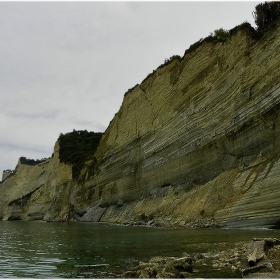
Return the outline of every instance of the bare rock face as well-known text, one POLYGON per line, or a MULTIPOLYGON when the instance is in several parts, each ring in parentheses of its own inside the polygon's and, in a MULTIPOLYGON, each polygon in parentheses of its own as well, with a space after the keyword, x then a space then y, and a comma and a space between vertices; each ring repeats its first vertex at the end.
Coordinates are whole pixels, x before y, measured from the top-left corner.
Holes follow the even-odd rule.
POLYGON ((182 60, 176 59, 158 69, 126 94, 121 107, 103 136, 96 154, 98 165, 95 176, 85 181, 84 188, 92 209, 104 209, 102 216, 98 215, 98 220, 106 222, 144 224, 167 226, 186 226, 198 220, 214 216, 216 225, 236 227, 251 226, 272 226, 280 222, 280 208, 278 204, 279 190, 278 185, 279 179, 280 85, 279 76, 280 46, 279 33, 279 26, 267 32, 259 41, 250 37, 245 30, 240 30, 224 43, 204 43, 194 51, 185 55, 182 60), (141 215, 145 215, 148 219, 140 219, 141 215))
POLYGON ((1 190, 0 205, 0 216, 5 220, 44 220, 48 221, 55 220, 64 220, 68 219, 69 211, 69 199, 72 182, 72 174, 71 167, 60 163, 58 157, 58 143, 56 143, 53 157, 45 161, 34 166, 25 164, 19 162, 14 173, 0 183, 1 190))
POLYGON ((182 59, 176 58, 161 66, 142 82, 126 93, 120 109, 111 122, 101 140, 95 156, 97 162, 93 176, 85 167, 77 181, 72 181, 71 166, 60 163, 58 157, 58 144, 55 148, 55 156, 46 162, 34 167, 18 165, 15 174, 6 178, 0 185, 2 195, 0 199, 0 215, 5 219, 28 219, 97 221, 115 223, 171 227, 208 227, 217 226, 240 227, 272 227, 279 224, 280 218, 279 196, 280 146, 280 41, 279 37, 280 27, 279 22, 259 39, 253 39, 246 30, 241 28, 224 42, 205 42, 196 49, 186 53, 182 59))

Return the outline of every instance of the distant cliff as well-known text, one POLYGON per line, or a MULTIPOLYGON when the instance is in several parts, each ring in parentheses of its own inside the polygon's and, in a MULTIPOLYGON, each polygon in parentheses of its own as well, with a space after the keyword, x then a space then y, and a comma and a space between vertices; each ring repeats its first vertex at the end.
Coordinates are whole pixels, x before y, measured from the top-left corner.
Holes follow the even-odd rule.
POLYGON ((71 166, 59 162, 59 146, 57 141, 54 150, 54 155, 53 157, 35 165, 27 164, 24 160, 24 164, 20 159, 14 172, 0 183, 1 196, 0 197, 0 217, 5 220, 67 220, 70 206, 69 199, 72 189, 73 182, 72 177, 72 170, 71 166))
POLYGON ((35 166, 19 164, 14 173, 6 178, 0 185, 0 216, 4 219, 29 219, 60 220, 97 221, 126 224, 142 224, 177 227, 206 226, 215 225, 233 227, 271 227, 278 226, 280 222, 279 188, 280 172, 280 67, 280 24, 279 20, 261 34, 254 32, 248 24, 243 24, 231 30, 225 38, 214 37, 198 42, 194 47, 187 50, 182 58, 175 56, 147 77, 141 84, 137 85, 125 94, 121 107, 106 130, 94 155, 79 171, 77 178, 72 179, 72 165, 59 161, 59 142, 56 143, 53 157, 35 166))

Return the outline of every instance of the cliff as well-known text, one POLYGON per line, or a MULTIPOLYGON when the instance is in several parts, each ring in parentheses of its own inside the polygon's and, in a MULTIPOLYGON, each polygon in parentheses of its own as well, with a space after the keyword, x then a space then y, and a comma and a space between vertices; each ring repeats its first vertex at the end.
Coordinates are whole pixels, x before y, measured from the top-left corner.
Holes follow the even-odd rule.
POLYGON ((36 165, 23 164, 19 161, 13 174, 3 180, 0 184, 1 193, 0 200, 0 217, 5 220, 67 220, 70 206, 69 199, 73 184, 72 179, 72 172, 71 167, 72 166, 60 163, 58 149, 59 151, 59 146, 57 142, 54 148, 54 156, 36 165))
POLYGON ((280 137, 280 71, 279 67, 280 55, 280 21, 264 33, 261 38, 255 38, 247 27, 234 28, 227 40, 214 42, 205 41, 192 51, 187 51, 182 58, 176 57, 160 67, 139 84, 125 94, 122 105, 110 124, 102 138, 95 154, 96 161, 94 173, 85 167, 77 180, 72 180, 71 165, 60 163, 58 155, 60 145, 56 144, 53 158, 35 166, 18 165, 14 174, 8 177, 1 183, 0 214, 4 219, 25 219, 96 221, 127 224, 127 223, 177 227, 218 225, 232 227, 273 227, 280 224, 280 209, 278 201, 280 191, 278 187, 280 166, 279 155, 280 137))

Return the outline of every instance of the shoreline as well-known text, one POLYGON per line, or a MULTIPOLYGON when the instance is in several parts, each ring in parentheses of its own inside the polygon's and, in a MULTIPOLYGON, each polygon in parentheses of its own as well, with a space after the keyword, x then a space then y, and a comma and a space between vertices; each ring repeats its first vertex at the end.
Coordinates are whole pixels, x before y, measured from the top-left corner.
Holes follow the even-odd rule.
POLYGON ((140 262, 138 266, 131 270, 125 272, 120 275, 120 278, 202 278, 207 278, 207 269, 211 271, 211 275, 215 274, 215 270, 220 279, 219 273, 221 273, 227 278, 259 278, 263 279, 268 278, 280 278, 280 264, 278 264, 280 255, 280 240, 271 238, 253 238, 253 240, 246 242, 237 242, 235 248, 224 251, 208 251, 204 253, 182 253, 182 256, 178 257, 165 257, 159 256, 151 258, 147 263, 140 262), (248 261, 249 257, 254 250, 258 250, 261 255, 260 259, 253 264, 248 261))
POLYGON ((70 223, 93 224, 97 224, 110 226, 137 227, 155 228, 162 229, 183 229, 190 230, 207 229, 211 230, 211 229, 234 230, 256 230, 265 231, 276 230, 280 230, 280 227, 260 227, 256 226, 256 227, 251 226, 245 227, 236 227, 220 226, 216 224, 207 225, 203 225, 200 220, 189 223, 188 225, 180 226, 176 225, 176 226, 169 225, 171 226, 163 225, 163 226, 156 224, 151 224, 138 222, 130 223, 116 223, 99 221, 99 222, 93 221, 89 221, 67 220, 38 220, 40 219, 32 220, 21 220, 23 219, 15 220, 10 220, 0 219, 0 221, 9 222, 27 222, 50 223, 70 223))
MULTIPOLYGON (((126 244, 131 244, 126 248, 135 247, 134 242, 132 246, 131 240, 135 240, 135 244, 139 244, 139 238, 143 237, 149 245, 145 251, 148 258, 137 258, 137 252, 132 253, 124 256, 123 252, 120 254, 125 261, 129 256, 136 259, 132 262, 126 262, 127 265, 121 264, 122 270, 114 268, 115 272, 112 272, 116 278, 139 278, 143 277, 148 278, 239 278, 250 278, 250 276, 259 276, 256 278, 271 278, 273 275, 280 279, 280 251, 279 230, 259 228, 242 228, 238 229, 226 228, 221 228, 181 229, 163 228, 140 225, 117 224, 102 222, 84 222, 84 226, 79 222, 74 221, 49 224, 43 225, 46 221, 36 220, 33 224, 36 230, 41 231, 42 226, 46 230, 54 228, 59 232, 71 229, 79 229, 83 232, 111 232, 111 236, 117 236, 116 241, 126 244), (246 264, 248 255, 252 253, 255 245, 258 245, 260 254, 265 253, 266 257, 259 262, 257 266, 249 266, 246 264), (156 251, 152 250, 152 244, 147 240, 153 240, 154 236, 164 236, 168 239, 158 239, 159 243, 156 247, 156 251), (138 239, 133 236, 137 233, 138 239), (126 235, 131 232, 133 235, 126 235), (254 236, 259 237, 253 239, 254 236)), ((33 227, 31 223, 23 223, 25 221, 20 221, 21 223, 3 223, 3 228, 13 228, 21 229, 25 227, 29 229, 33 227)), ((94 242, 91 234, 89 242, 94 242)), ((104 249, 106 245, 106 239, 104 239, 104 245, 104 249)), ((115 246, 119 249, 118 245, 115 246)))

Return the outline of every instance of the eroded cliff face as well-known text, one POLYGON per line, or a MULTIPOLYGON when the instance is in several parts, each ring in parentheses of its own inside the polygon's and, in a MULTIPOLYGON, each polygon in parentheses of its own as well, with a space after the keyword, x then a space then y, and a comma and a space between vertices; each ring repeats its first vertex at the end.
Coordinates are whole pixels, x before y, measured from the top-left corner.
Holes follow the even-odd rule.
POLYGON ((0 217, 5 220, 43 220, 47 221, 52 220, 68 220, 70 208, 69 199, 73 184, 72 179, 72 173, 71 166, 60 163, 58 156, 59 145, 56 143, 53 157, 35 166, 18 163, 14 173, 1 182, 0 187, 1 191, 0 202, 0 217))
MULTIPOLYGON (((95 176, 86 181, 83 188, 87 195, 87 201, 91 201, 84 215, 77 219, 125 223, 142 222, 152 224, 177 226, 192 225, 196 220, 214 217, 220 226, 270 226, 280 222, 280 208, 277 204, 280 193, 278 186, 279 178, 279 146, 280 72, 279 68, 280 56, 279 23, 275 30, 266 33, 260 40, 254 40, 242 29, 224 43, 204 43, 194 51, 185 55, 182 60, 176 59, 164 67, 158 68, 155 72, 125 95, 122 106, 105 133, 96 154, 98 161, 98 169, 95 176)), ((76 199, 75 205, 82 204, 85 198, 76 199)))
POLYGON ((240 30, 223 43, 204 43, 195 50, 187 54, 181 59, 175 59, 166 65, 158 69, 141 83, 125 94, 122 105, 104 134, 95 156, 97 160, 94 175, 85 168, 82 172, 79 180, 73 181, 71 177, 71 166, 59 163, 57 151, 52 159, 35 167, 18 166, 16 173, 1 183, 0 214, 4 217, 28 219, 61 220, 96 221, 119 223, 145 224, 163 226, 183 226, 202 225, 211 226, 214 222, 220 226, 244 227, 249 226, 276 226, 280 222, 279 190, 280 163, 279 159, 280 135, 280 41, 279 37, 280 27, 279 23, 259 40, 252 39, 245 30, 240 30))

